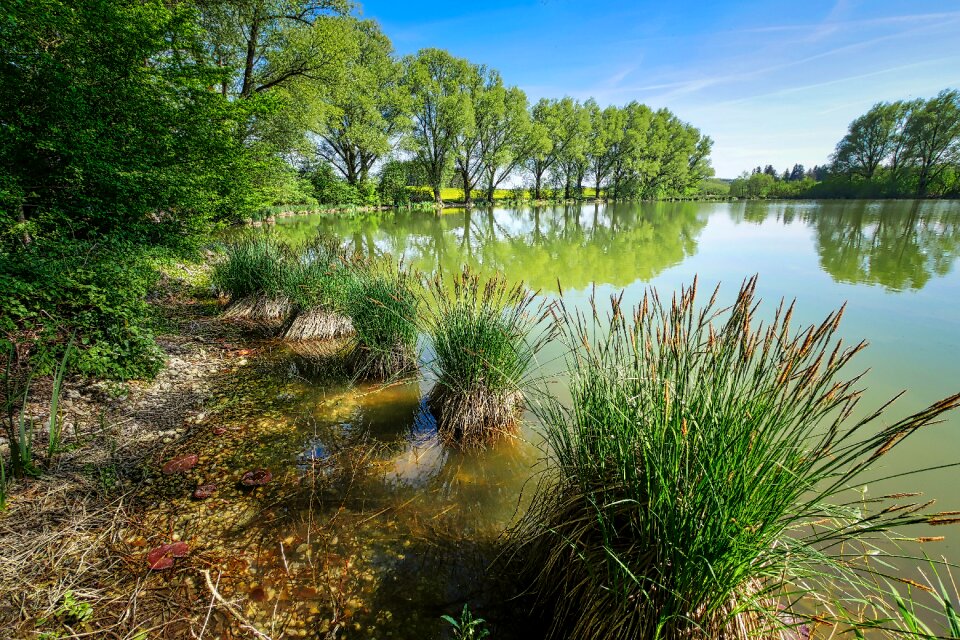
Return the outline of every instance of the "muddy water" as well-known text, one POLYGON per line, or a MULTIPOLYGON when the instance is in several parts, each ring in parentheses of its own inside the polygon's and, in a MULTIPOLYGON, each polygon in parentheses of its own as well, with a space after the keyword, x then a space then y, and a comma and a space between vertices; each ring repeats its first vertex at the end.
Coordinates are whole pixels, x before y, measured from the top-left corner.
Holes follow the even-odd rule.
MULTIPOLYGON (((267 342, 238 372, 205 426, 227 430, 190 445, 201 450, 201 463, 184 478, 165 480, 170 502, 161 516, 176 535, 201 541, 224 595, 237 597, 241 615, 273 637, 375 637, 416 638, 440 637, 446 627, 438 618, 468 603, 497 624, 497 637, 509 637, 510 615, 495 608, 505 592, 481 577, 493 559, 496 538, 523 509, 539 455, 535 429, 528 426, 517 440, 479 454, 462 454, 439 446, 423 399, 428 383, 411 379, 386 386, 356 385, 307 365, 301 356, 267 342), (269 467, 275 481, 248 494, 231 485, 245 469, 269 467), (217 496, 200 504, 184 497, 186 489, 206 480, 223 485, 217 496)), ((869 369, 863 412, 904 388, 912 390, 893 411, 899 417, 960 389, 960 203, 878 202, 656 204, 479 211, 448 211, 439 216, 421 212, 281 219, 275 230, 296 243, 320 231, 336 234, 362 253, 387 252, 426 272, 457 270, 463 263, 525 282, 552 298, 562 290, 568 306, 585 309, 591 294, 601 300, 623 288, 626 303, 636 302, 649 284, 669 293, 698 276, 703 290, 723 282, 721 298, 730 299, 743 278, 759 273, 759 293, 772 305, 782 297, 797 299, 797 319, 810 324, 847 302, 843 338, 871 342, 857 369, 869 369)), ((960 416, 918 434, 874 473, 876 477, 960 461, 960 416)), ((869 492, 921 490, 945 509, 960 509, 955 470, 949 468, 881 483, 867 482, 869 492)), ((555 345, 543 354, 542 374, 548 378, 560 372, 562 351, 555 345)), ((949 540, 926 552, 960 562, 957 543, 949 540)))

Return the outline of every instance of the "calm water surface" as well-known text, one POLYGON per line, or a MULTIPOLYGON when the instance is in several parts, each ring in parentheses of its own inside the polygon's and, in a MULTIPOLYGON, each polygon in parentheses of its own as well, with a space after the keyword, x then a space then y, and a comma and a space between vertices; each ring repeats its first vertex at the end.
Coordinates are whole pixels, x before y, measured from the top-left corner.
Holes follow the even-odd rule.
MULTIPOLYGON (((484 271, 499 271, 554 298, 562 288, 568 305, 586 308, 593 293, 599 301, 622 289, 627 303, 637 302, 650 285, 666 296, 698 277, 703 298, 719 283, 723 300, 731 300, 743 279, 758 273, 758 291, 770 312, 782 298, 797 299, 795 318, 804 324, 817 323, 830 311, 847 304, 841 333, 845 340, 870 342, 849 373, 866 370, 864 412, 905 388, 910 392, 889 413, 890 420, 921 408, 960 389, 960 202, 862 202, 682 203, 481 210, 288 218, 277 222, 276 231, 293 242, 307 240, 319 231, 336 234, 364 253, 387 252, 424 271, 456 271, 465 263, 484 271)), ((435 441, 432 423, 421 403, 429 382, 409 382, 381 389, 315 379, 296 354, 285 354, 265 376, 282 401, 271 414, 277 439, 266 438, 255 456, 268 459, 288 481, 318 487, 317 474, 340 478, 323 485, 332 498, 315 514, 312 500, 287 498, 283 517, 261 531, 265 538, 283 539, 309 556, 309 545, 319 544, 303 528, 315 519, 325 524, 325 571, 357 581, 344 631, 359 636, 428 637, 441 631, 436 617, 469 601, 483 605, 484 597, 470 572, 487 560, 486 547, 522 508, 538 458, 535 427, 526 427, 523 441, 473 456, 445 450, 435 441)), ((960 461, 960 415, 917 433, 873 472, 875 477, 960 461)), ((943 509, 960 509, 957 469, 943 469, 867 487, 874 496, 885 490, 922 491, 943 509)), ((324 617, 327 596, 315 590, 293 590, 286 597, 294 602, 318 598, 317 616, 324 617)), ((543 355, 545 375, 559 374, 561 352, 557 346, 543 355)), ((926 551, 960 561, 960 544, 949 540, 926 551)), ((259 556, 261 576, 280 561, 275 554, 259 556)), ((265 596, 265 612, 278 606, 265 596)))

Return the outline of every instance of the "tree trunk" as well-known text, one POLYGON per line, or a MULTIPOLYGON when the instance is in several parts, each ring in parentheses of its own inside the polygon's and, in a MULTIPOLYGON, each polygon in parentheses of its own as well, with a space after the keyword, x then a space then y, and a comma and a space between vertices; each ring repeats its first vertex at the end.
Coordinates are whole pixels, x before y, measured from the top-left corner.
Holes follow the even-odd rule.
POLYGON ((255 19, 251 26, 250 36, 247 41, 247 46, 244 73, 241 91, 241 96, 245 98, 250 97, 253 92, 253 71, 256 58, 256 52, 257 40, 259 36, 259 20, 255 19))
POLYGON ((436 206, 441 209, 444 205, 442 197, 441 188, 440 186, 435 184, 433 186, 433 190, 435 201, 436 206))
POLYGON ((535 174, 535 181, 534 200, 541 200, 541 186, 542 174, 535 174))
POLYGON ((570 190, 571 182, 568 176, 565 180, 564 193, 564 200, 569 200, 570 198, 570 190))
POLYGON ((599 176, 598 176, 596 181, 595 190, 595 201, 599 201, 601 197, 600 195, 601 191, 601 180, 599 176))
POLYGON ((24 245, 28 245, 33 241, 26 227, 26 220, 25 211, 26 205, 22 202, 19 208, 18 220, 21 225, 24 225, 22 240, 24 245))
POLYGON ((463 185, 464 199, 464 203, 466 207, 472 207, 473 204, 472 199, 472 188, 473 186, 470 181, 469 171, 463 170, 461 172, 463 185))

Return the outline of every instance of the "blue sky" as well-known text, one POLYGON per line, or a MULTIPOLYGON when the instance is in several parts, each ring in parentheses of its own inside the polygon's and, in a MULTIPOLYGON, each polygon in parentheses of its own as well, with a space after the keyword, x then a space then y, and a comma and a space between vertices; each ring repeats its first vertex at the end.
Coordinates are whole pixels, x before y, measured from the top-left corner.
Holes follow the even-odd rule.
POLYGON ((652 2, 548 0, 465 2, 433 0, 361 0, 361 15, 379 21, 400 55, 435 46, 500 70, 506 82, 522 87, 532 99, 569 95, 583 100, 593 95, 602 105, 638 100, 654 107, 667 107, 715 139, 713 164, 719 177, 732 177, 758 164, 772 163, 780 170, 797 162, 809 166, 825 162, 850 121, 877 101, 931 96, 944 87, 960 87, 960 1, 849 0, 774 2, 720 0, 700 3, 681 0, 652 2))

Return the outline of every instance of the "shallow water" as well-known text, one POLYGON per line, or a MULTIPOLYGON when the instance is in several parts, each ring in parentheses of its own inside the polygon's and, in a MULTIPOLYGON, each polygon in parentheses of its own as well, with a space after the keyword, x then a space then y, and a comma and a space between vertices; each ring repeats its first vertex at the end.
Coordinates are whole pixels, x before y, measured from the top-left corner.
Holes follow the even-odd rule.
MULTIPOLYGON (((482 609, 497 597, 477 577, 490 561, 495 537, 522 511, 539 456, 535 429, 526 426, 520 439, 479 454, 460 454, 438 445, 422 399, 429 383, 413 380, 387 386, 357 385, 311 371, 296 354, 279 348, 242 376, 243 381, 216 419, 235 431, 219 442, 206 469, 268 466, 277 480, 252 496, 222 491, 220 507, 181 502, 182 509, 211 509, 231 525, 204 535, 226 539, 221 552, 236 557, 242 576, 227 588, 252 596, 246 611, 251 620, 277 620, 277 612, 291 612, 276 637, 316 634, 339 625, 340 634, 352 637, 434 638, 443 631, 438 615, 458 611, 466 601, 482 609)), ((487 272, 498 270, 553 297, 562 290, 568 306, 586 309, 592 294, 600 301, 622 289, 627 304, 637 302, 648 285, 668 295, 697 276, 704 293, 722 283, 721 300, 731 300, 743 279, 759 273, 758 291, 770 312, 781 298, 797 299, 795 319, 810 325, 846 302, 841 334, 847 341, 870 341, 855 367, 868 370, 863 412, 905 388, 911 390, 889 414, 892 419, 921 408, 960 389, 960 202, 900 202, 680 203, 459 211, 299 217, 279 220, 274 230, 294 242, 310 239, 318 231, 336 234, 364 253, 387 252, 425 272, 459 270, 464 263, 487 272)), ((874 473, 877 477, 960 461, 960 415, 914 435, 874 473)), ((956 469, 943 469, 868 487, 873 496, 886 490, 923 492, 943 509, 960 509, 956 469)), ((544 376, 560 372, 562 354, 557 345, 542 354, 544 376)), ((960 547, 947 530, 948 541, 925 550, 960 562, 960 547)))

